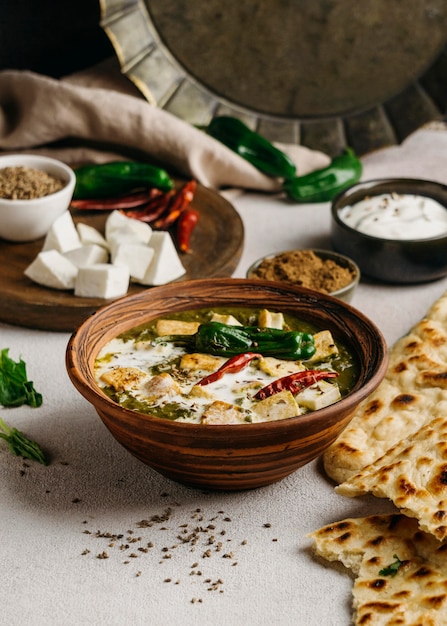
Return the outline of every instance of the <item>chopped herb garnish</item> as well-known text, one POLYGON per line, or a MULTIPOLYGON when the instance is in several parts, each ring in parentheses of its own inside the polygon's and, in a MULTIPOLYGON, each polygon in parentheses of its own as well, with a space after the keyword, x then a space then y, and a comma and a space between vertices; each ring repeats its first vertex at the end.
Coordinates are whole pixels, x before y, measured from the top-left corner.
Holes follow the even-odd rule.
POLYGON ((42 403, 42 395, 35 390, 33 382, 27 380, 26 364, 21 358, 17 363, 8 356, 9 349, 7 348, 0 351, 0 404, 6 407, 16 407, 26 404, 32 407, 39 407, 42 403))
POLYGON ((22 432, 15 428, 9 427, 0 417, 0 437, 8 443, 10 451, 17 456, 21 456, 28 459, 37 461, 45 465, 48 463, 39 445, 33 441, 29 440, 22 432))
POLYGON ((392 557, 396 560, 394 562, 379 571, 379 575, 384 576, 395 576, 398 572, 403 563, 395 553, 392 557))

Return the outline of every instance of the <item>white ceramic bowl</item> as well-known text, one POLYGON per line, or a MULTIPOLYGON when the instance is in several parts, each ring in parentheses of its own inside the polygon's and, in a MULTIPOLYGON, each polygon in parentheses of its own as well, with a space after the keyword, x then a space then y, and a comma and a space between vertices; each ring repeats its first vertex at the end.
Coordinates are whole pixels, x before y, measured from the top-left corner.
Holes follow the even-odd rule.
POLYGON ((36 240, 46 235, 54 221, 67 210, 70 204, 76 181, 74 171, 64 163, 55 159, 36 155, 0 155, 0 169, 8 167, 17 167, 21 166, 41 170, 66 182, 63 188, 52 194, 37 198, 24 200, 0 198, 0 237, 9 241, 24 242, 36 240))

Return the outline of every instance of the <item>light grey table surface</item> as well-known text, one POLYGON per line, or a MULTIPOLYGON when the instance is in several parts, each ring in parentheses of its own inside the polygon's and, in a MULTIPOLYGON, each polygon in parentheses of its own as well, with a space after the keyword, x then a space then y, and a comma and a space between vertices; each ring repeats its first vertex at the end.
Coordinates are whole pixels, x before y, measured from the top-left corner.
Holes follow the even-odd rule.
MULTIPOLYGON (((0 324, 0 348, 8 347, 12 358, 22 357, 27 362, 28 374, 43 395, 45 404, 39 409, 22 408, 0 411, 0 415, 40 443, 51 455, 51 464, 46 467, 12 456, 0 440, 0 624, 9 626, 44 625, 49 626, 120 625, 151 626, 220 626, 307 625, 342 626, 350 624, 352 578, 342 565, 326 563, 314 557, 307 534, 325 524, 348 517, 393 510, 389 503, 369 497, 352 500, 337 495, 315 461, 279 483, 256 491, 237 493, 213 493, 187 488, 167 480, 128 455, 105 429, 92 407, 73 389, 63 364, 69 334, 40 331, 0 324), (222 549, 208 556, 210 525, 222 549), (154 519, 149 528, 140 521, 154 519)), ((330 212, 328 204, 292 206, 273 196, 248 193, 235 196, 232 201, 245 225, 245 247, 234 276, 242 277, 251 263, 265 253, 310 246, 330 247, 330 212)), ((447 289, 447 279, 415 286, 388 286, 363 279, 352 303, 381 328, 390 345, 408 330, 447 289)), ((447 183, 447 133, 423 128, 401 145, 365 156, 363 179, 396 175, 425 178, 447 183)))

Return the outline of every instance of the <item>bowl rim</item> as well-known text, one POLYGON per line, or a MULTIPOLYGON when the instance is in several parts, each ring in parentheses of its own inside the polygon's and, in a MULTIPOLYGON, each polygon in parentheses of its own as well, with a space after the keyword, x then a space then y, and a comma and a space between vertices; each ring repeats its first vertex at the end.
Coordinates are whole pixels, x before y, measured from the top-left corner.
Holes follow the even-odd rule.
MULTIPOLYGON (((274 258, 280 255, 298 251, 306 252, 311 251, 318 255, 333 259, 339 259, 351 266, 355 273, 354 278, 345 286, 335 291, 329 292, 329 295, 336 296, 341 295, 353 288, 360 282, 361 276, 361 272, 359 266, 353 259, 346 255, 335 250, 312 247, 308 247, 306 248, 298 248, 269 253, 259 258, 250 265, 246 272, 246 278, 250 280, 253 278, 248 275, 252 272, 262 263, 262 261, 274 258)), ((282 284, 294 284, 279 280, 273 282, 278 282, 282 284)))
MULTIPOLYGON (((337 225, 351 235, 355 235, 360 239, 375 242, 386 242, 397 245, 422 245, 427 242, 440 241, 447 238, 447 229, 444 234, 431 237, 416 239, 404 239, 384 238, 371 235, 362 232, 350 226, 340 218, 339 212, 343 207, 338 206, 340 201, 358 188, 360 192, 361 188, 372 189, 381 184, 394 184, 414 186, 421 185, 431 185, 441 190, 447 195, 447 185, 434 180, 405 177, 383 177, 356 182, 343 190, 334 197, 331 203, 331 213, 333 218, 337 225)), ((447 209, 447 204, 427 193, 428 194, 420 194, 434 199, 441 204, 447 209)), ((415 193, 409 190, 408 193, 415 193)))
MULTIPOLYGON (((359 319, 374 337, 376 350, 373 374, 357 388, 358 381, 351 392, 337 403, 316 411, 284 419, 250 424, 247 428, 241 431, 242 424, 211 425, 168 421, 158 417, 144 414, 122 407, 123 416, 135 424, 143 418, 147 425, 154 424, 158 430, 164 429, 206 433, 212 432, 221 442, 228 434, 248 437, 257 437, 265 431, 286 432, 294 429, 301 424, 303 428, 322 423, 334 423, 338 421, 336 415, 338 406, 342 406, 344 410, 354 412, 360 401, 371 394, 377 387, 385 375, 388 364, 388 350, 385 338, 376 324, 360 311, 349 304, 330 295, 316 292, 302 287, 257 279, 229 278, 216 278, 211 281, 207 279, 195 279, 181 283, 158 286, 146 291, 128 295, 102 307, 82 322, 69 338, 66 350, 66 369, 73 385, 94 407, 99 414, 106 406, 116 409, 118 405, 103 392, 94 380, 94 375, 90 373, 94 384, 90 385, 83 373, 83 368, 80 364, 83 359, 88 361, 91 371, 97 354, 107 342, 125 330, 124 326, 116 332, 111 326, 106 333, 100 332, 104 327, 104 319, 109 317, 116 309, 120 309, 129 302, 144 303, 147 298, 155 297, 167 287, 178 287, 187 294, 182 305, 176 311, 200 308, 193 303, 186 305, 191 288, 211 283, 222 292, 223 285, 230 285, 235 288, 243 287, 265 291, 267 297, 268 293, 281 293, 286 297, 294 296, 305 298, 316 305, 320 299, 335 308, 359 319), (85 350, 82 338, 96 327, 97 333, 94 347, 88 356, 85 350)), ((125 329, 129 329, 159 317, 160 313, 152 315, 146 314, 140 320, 134 319, 125 329)))
MULTIPOLYGON (((0 169, 8 167, 16 167, 20 165, 31 168, 34 166, 23 164, 23 160, 30 160, 37 165, 40 164, 43 166, 47 164, 57 168, 66 175, 67 179, 63 181, 66 182, 62 188, 50 194, 34 198, 24 199, 4 198, 0 197, 0 206, 8 205, 12 204, 15 208, 28 206, 32 203, 38 205, 46 202, 49 198, 53 199, 66 194, 67 192, 72 193, 76 182, 76 178, 74 170, 64 162, 54 158, 42 155, 26 154, 20 154, 0 155, 0 169)), ((39 168, 46 172, 44 167, 39 168)))

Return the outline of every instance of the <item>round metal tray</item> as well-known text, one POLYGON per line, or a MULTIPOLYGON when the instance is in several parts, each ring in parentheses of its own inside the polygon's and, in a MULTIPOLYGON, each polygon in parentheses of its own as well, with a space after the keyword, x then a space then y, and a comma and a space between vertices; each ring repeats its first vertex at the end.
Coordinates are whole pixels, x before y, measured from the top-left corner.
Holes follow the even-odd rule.
POLYGON ((244 2, 213 0, 190 2, 186 0, 101 0, 101 24, 113 44, 123 72, 133 81, 149 101, 195 125, 204 126, 217 114, 235 115, 273 141, 297 143, 335 155, 348 144, 360 154, 399 142, 425 123, 440 118, 447 107, 447 3, 443 0, 414 0, 392 3, 386 0, 316 0, 248 0, 244 2))

